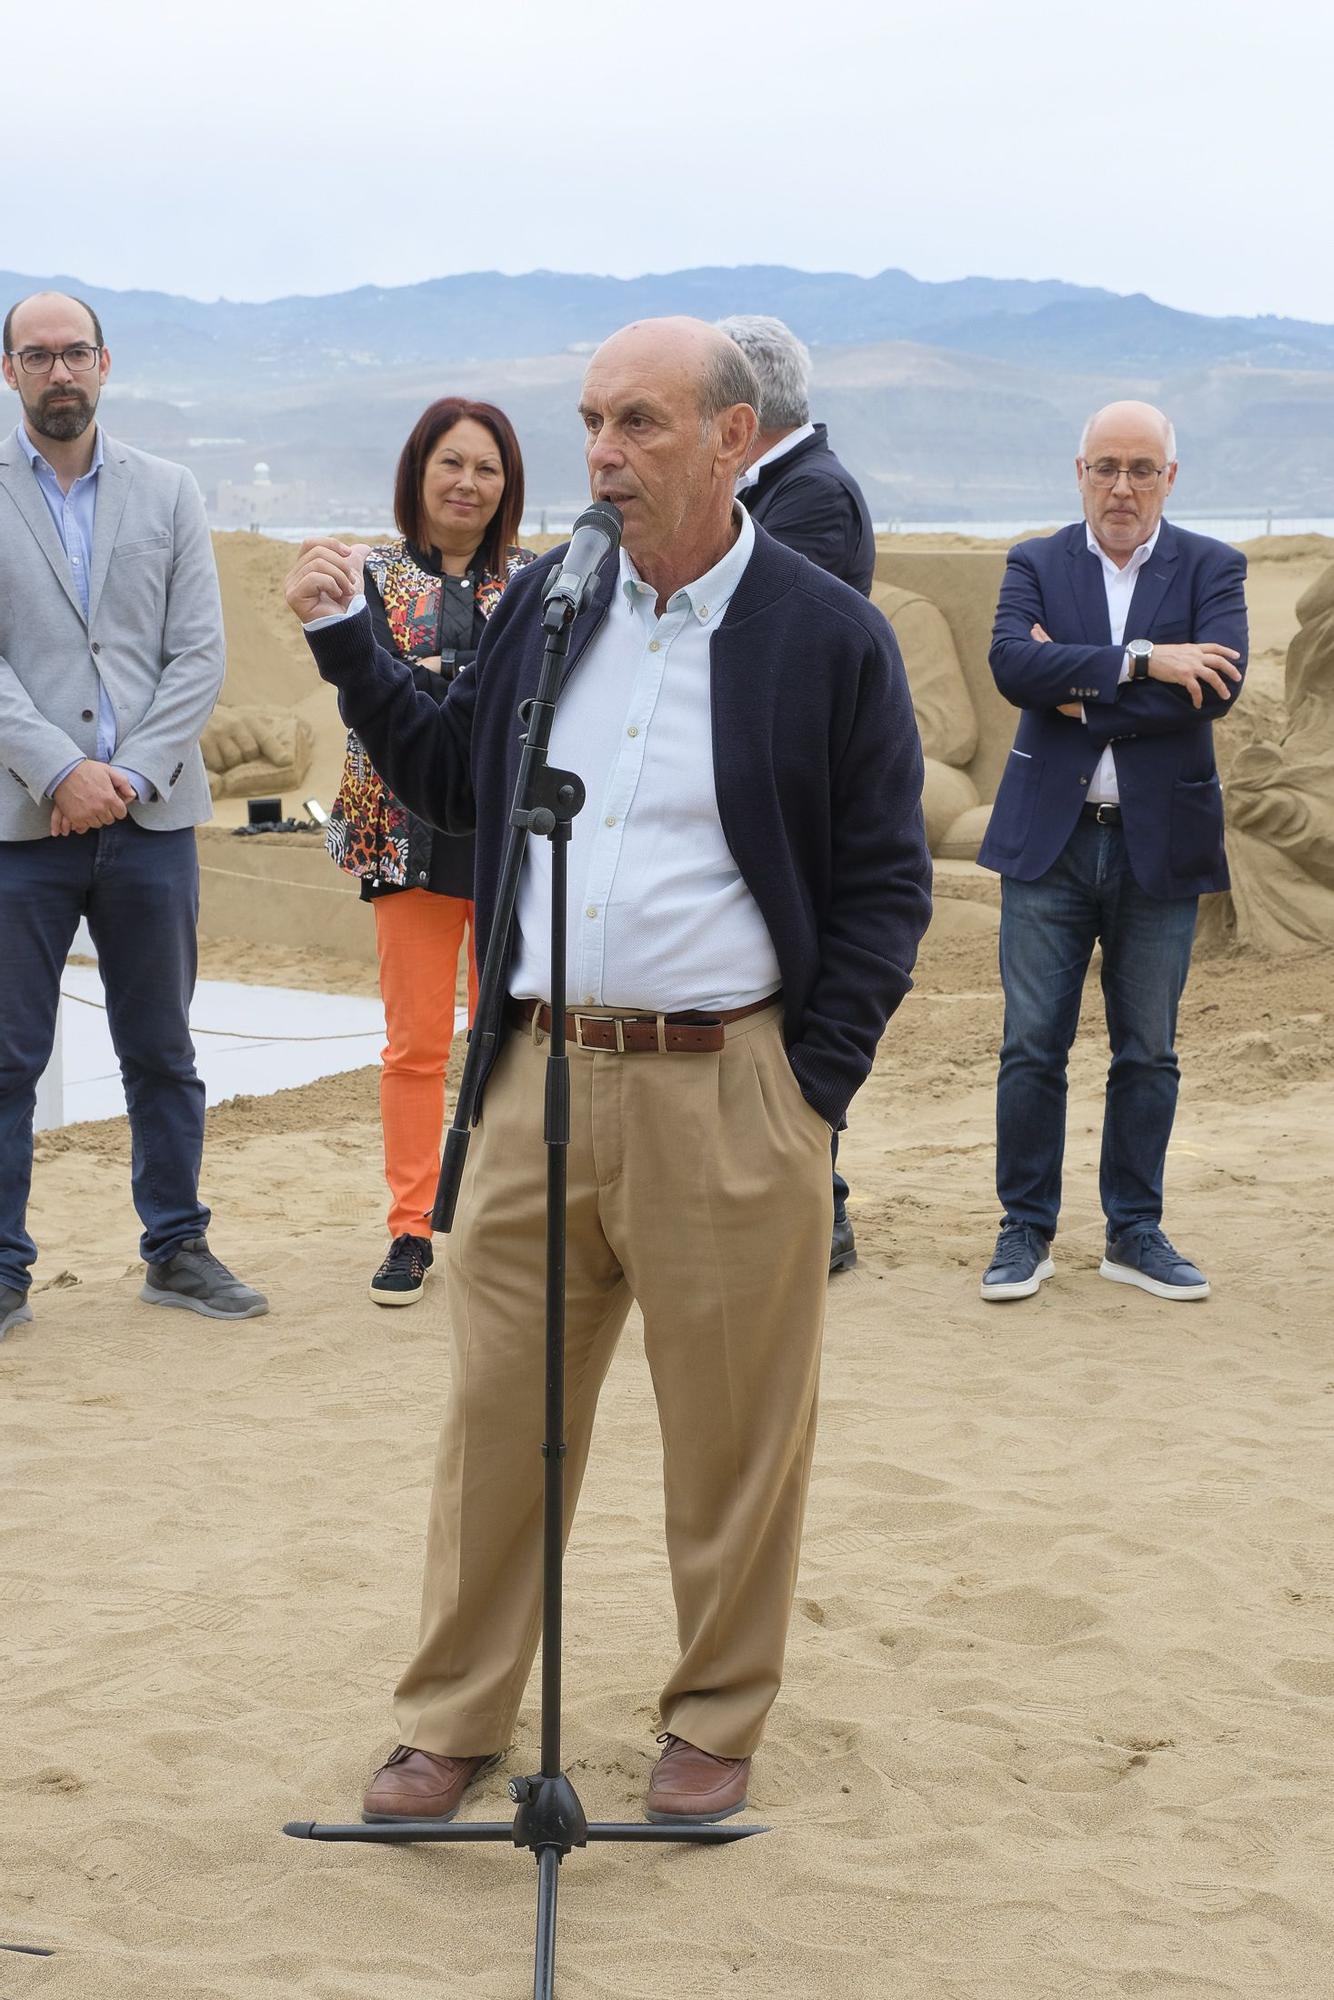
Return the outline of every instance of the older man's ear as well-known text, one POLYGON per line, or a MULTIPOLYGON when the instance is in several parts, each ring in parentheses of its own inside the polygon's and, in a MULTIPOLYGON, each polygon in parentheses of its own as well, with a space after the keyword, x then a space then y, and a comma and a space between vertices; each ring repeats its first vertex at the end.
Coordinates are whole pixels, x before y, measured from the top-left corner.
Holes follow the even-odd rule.
POLYGON ((718 462, 734 478, 738 477, 750 461, 759 429, 758 415, 748 404, 734 404, 721 414, 718 462))

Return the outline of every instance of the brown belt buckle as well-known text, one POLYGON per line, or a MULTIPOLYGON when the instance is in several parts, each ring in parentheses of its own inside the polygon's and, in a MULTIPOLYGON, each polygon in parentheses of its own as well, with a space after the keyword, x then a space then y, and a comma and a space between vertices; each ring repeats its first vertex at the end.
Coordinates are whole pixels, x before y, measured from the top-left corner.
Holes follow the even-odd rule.
POLYGON ((586 1016, 575 1010, 573 1017, 575 1032, 574 1038, 576 1048, 588 1052, 609 1052, 600 1049, 599 1045, 584 1041, 584 1029, 586 1021, 598 1021, 613 1028, 616 1052, 623 1055, 627 1052, 622 1017, 586 1016))

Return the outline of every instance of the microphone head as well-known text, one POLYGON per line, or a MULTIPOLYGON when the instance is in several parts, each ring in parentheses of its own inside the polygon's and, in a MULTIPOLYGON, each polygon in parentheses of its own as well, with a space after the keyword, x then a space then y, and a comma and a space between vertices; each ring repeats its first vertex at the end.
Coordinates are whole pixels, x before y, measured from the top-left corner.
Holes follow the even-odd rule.
POLYGON ((591 528, 607 536, 609 543, 609 553, 615 553, 619 548, 623 527, 623 518, 619 509, 608 500, 596 500, 576 518, 571 533, 571 538, 584 528, 591 528))

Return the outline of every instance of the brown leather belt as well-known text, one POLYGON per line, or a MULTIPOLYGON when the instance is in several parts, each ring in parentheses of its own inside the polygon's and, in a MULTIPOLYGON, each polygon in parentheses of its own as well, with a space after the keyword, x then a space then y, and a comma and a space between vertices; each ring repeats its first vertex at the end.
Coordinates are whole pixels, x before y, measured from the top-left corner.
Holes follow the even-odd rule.
MULTIPOLYGON (((781 996, 777 993, 742 1008, 709 1013, 593 1015, 573 1010, 566 1014, 566 1039, 581 1049, 629 1054, 642 1053, 717 1053, 724 1047, 726 1026, 775 1005, 781 996)), ((535 1026, 538 1032, 550 1034, 552 1019, 550 1006, 532 999, 510 1002, 510 1018, 516 1026, 535 1026)))

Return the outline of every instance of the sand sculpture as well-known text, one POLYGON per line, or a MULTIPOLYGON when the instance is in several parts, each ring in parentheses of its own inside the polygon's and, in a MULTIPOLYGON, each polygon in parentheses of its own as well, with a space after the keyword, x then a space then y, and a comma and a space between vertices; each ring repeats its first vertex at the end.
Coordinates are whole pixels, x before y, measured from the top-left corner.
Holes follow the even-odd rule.
POLYGON ((928 844, 933 856, 974 860, 989 813, 965 767, 972 761, 978 746, 978 722, 951 628, 938 606, 920 593, 876 581, 870 595, 893 628, 904 659, 925 758, 923 804, 928 844))
POLYGON ((1216 733, 1223 770, 1232 889, 1229 895, 1212 899, 1202 914, 1202 930, 1216 942, 1236 943, 1273 956, 1334 942, 1334 564, 1305 591, 1295 607, 1300 628, 1287 649, 1283 702, 1266 704, 1258 730, 1244 727, 1245 710, 1216 733), (1237 741, 1227 735, 1240 724, 1237 741))
POLYGON ((310 770, 314 749, 314 733, 305 719, 292 711, 218 705, 203 732, 200 745, 213 798, 241 798, 300 789, 310 770))

